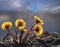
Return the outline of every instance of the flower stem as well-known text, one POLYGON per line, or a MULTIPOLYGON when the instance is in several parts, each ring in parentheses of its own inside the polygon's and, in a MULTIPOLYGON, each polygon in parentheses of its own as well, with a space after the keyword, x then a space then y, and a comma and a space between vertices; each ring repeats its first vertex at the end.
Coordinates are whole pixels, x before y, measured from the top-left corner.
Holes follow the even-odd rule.
POLYGON ((11 35, 12 37, 13 35, 13 39, 15 37, 13 33, 14 32, 11 32, 8 28, 8 30, 11 35))
POLYGON ((21 31, 19 39, 20 39, 20 44, 21 42, 21 40, 24 32, 21 31))

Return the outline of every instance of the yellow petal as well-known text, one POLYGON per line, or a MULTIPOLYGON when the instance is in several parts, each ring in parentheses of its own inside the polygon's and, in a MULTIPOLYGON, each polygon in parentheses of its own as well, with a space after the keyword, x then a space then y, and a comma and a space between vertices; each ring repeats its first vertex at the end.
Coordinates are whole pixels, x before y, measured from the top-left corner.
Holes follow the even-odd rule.
POLYGON ((35 16, 33 17, 36 19, 36 23, 40 24, 41 25, 45 24, 44 23, 39 17, 35 16))
POLYGON ((29 30, 25 29, 22 29, 22 32, 27 32, 29 30))
POLYGON ((32 29, 34 29, 34 33, 37 35, 42 35, 43 31, 43 29, 41 25, 37 24, 36 24, 34 28, 32 29))
POLYGON ((12 27, 12 23, 10 22, 4 22, 2 25, 2 29, 5 30, 10 29, 12 27))
POLYGON ((21 29, 25 28, 26 24, 26 22, 22 19, 17 19, 15 22, 16 28, 17 26, 20 30, 21 29))

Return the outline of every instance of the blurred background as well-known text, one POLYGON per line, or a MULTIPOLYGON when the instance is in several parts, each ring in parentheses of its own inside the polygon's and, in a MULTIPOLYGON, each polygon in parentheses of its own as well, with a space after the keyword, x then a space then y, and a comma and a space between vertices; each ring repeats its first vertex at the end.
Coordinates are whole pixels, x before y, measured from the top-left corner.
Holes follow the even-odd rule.
POLYGON ((60 0, 0 0, 0 40, 4 39, 3 38, 8 32, 1 29, 1 24, 6 21, 11 21, 13 24, 13 26, 11 30, 14 31, 15 26, 14 25, 15 20, 19 18, 23 18, 26 22, 27 23, 26 28, 29 27, 31 27, 34 23, 35 21, 33 17, 35 15, 39 16, 44 22, 46 24, 43 25, 44 29, 45 32, 46 30, 53 33, 56 32, 60 32, 60 0))

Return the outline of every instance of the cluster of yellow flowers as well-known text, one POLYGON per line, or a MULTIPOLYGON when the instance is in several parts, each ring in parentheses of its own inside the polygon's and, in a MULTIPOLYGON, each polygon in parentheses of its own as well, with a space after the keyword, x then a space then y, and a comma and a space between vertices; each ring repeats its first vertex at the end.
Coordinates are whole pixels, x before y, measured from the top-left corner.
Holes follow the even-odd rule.
POLYGON ((43 27, 42 26, 44 23, 39 17, 35 16, 33 17, 36 19, 36 23, 34 27, 34 33, 37 35, 42 35, 43 31, 43 27))
MULTIPOLYGON (((45 23, 39 18, 40 17, 34 16, 34 18, 36 21, 35 26, 34 24, 33 30, 36 36, 37 35, 41 35, 43 32, 43 27, 41 26, 45 23)), ((21 29, 21 30, 25 28, 26 24, 26 22, 22 19, 17 19, 15 22, 15 24, 16 28, 21 29)), ((8 30, 12 27, 12 23, 9 21, 8 22, 4 22, 2 25, 2 29, 4 30, 8 30)))

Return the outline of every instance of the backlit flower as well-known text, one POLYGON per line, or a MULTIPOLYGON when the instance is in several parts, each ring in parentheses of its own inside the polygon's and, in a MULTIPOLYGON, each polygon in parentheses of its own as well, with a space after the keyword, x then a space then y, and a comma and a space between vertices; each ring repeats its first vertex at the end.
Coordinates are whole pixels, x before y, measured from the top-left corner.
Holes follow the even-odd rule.
POLYGON ((21 32, 27 32, 29 30, 25 29, 22 29, 21 32))
POLYGON ((45 24, 44 23, 39 17, 35 16, 33 17, 36 19, 36 23, 40 24, 41 25, 45 24))
POLYGON ((12 23, 10 22, 4 22, 2 25, 2 29, 5 30, 10 29, 12 27, 12 23))
POLYGON ((16 27, 20 29, 26 28, 25 27, 26 23, 25 22, 23 19, 17 19, 15 22, 16 27))
POLYGON ((41 35, 43 33, 43 29, 41 25, 37 24, 36 24, 33 29, 35 34, 37 35, 41 35))

